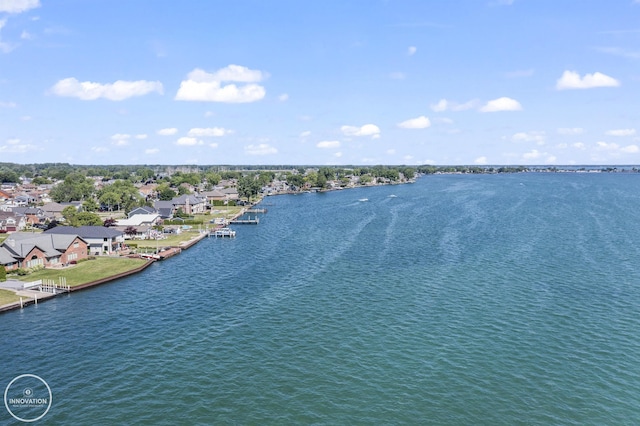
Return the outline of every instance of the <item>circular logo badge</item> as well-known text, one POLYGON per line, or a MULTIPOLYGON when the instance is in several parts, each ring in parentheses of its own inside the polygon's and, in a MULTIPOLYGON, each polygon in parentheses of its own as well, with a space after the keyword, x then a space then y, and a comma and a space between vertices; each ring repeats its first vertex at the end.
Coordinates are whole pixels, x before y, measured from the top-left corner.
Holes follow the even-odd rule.
POLYGON ((19 421, 26 422, 34 422, 44 417, 50 409, 52 401, 52 395, 50 387, 43 379, 36 375, 30 374, 24 374, 16 377, 7 385, 4 394, 4 400, 5 406, 10 415, 19 421))

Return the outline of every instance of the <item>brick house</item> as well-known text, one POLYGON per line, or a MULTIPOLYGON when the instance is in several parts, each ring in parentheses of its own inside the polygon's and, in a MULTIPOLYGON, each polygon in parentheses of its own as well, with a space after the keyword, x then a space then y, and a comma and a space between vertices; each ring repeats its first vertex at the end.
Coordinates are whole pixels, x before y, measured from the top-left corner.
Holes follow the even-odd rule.
POLYGON ((8 237, 0 247, 0 265, 4 266, 7 271, 20 268, 30 268, 38 266, 49 267, 66 264, 72 261, 83 259, 88 256, 88 243, 77 235, 60 235, 27 233, 17 232, 8 237))

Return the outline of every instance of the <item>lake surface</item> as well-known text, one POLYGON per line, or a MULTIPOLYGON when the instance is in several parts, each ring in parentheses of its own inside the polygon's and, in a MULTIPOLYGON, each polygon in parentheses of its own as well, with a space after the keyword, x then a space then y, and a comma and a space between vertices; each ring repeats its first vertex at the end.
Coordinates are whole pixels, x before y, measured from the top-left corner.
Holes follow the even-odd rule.
MULTIPOLYGON (((237 239, 206 239, 178 256, 151 266, 141 274, 0 316, 0 388, 20 374, 35 374, 47 381, 53 394, 52 405, 41 424, 477 424, 608 424, 637 424, 640 414, 640 174, 548 174, 536 173, 504 175, 442 175, 421 177, 416 184, 347 190, 327 193, 269 197, 262 203, 269 211, 257 226, 236 226, 237 239)), ((11 419, 0 406, 0 423, 11 419)))

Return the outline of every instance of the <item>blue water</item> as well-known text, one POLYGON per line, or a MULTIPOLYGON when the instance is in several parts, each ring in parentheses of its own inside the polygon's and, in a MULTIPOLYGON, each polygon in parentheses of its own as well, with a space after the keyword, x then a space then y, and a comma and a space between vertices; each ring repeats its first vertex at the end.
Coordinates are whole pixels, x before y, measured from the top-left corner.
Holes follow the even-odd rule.
MULTIPOLYGON (((42 424, 506 424, 639 424, 640 412, 640 174, 544 174, 425 176, 414 184, 266 198, 263 204, 269 211, 257 226, 237 226, 237 239, 206 239, 177 257, 155 264, 141 274, 0 316, 0 389, 21 373, 37 374, 50 384, 54 401, 42 424)), ((0 422, 10 420, 6 410, 0 405, 0 422)))

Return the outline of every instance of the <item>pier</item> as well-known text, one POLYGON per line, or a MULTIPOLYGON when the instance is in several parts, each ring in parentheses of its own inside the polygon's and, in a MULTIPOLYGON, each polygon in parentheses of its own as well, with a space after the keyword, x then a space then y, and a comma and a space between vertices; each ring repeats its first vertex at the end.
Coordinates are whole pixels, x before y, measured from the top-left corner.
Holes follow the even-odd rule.
POLYGON ((236 235, 236 231, 229 228, 217 228, 219 229, 212 230, 209 235, 212 235, 218 238, 223 238, 227 237, 230 238, 234 238, 236 235))
POLYGON ((263 208, 253 208, 246 210, 246 213, 267 213, 267 209, 263 208))
POLYGON ((255 217, 257 218, 251 219, 234 219, 230 221, 230 224, 250 224, 257 225, 259 222, 259 218, 255 217))

